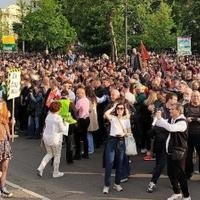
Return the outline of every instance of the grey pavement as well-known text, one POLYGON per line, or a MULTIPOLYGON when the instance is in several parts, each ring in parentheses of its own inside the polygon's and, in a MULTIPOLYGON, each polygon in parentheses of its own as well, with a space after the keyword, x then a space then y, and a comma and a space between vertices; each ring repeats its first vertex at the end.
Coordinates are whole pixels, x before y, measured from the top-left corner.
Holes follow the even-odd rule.
MULTIPOLYGON (((132 158, 131 169, 132 167, 132 174, 128 182, 122 184, 124 191, 120 192, 117 192, 112 189, 108 195, 102 194, 104 168, 102 168, 102 156, 103 148, 96 150, 94 154, 91 155, 89 160, 85 160, 75 161, 75 164, 68 165, 65 160, 65 145, 63 148, 63 154, 61 160, 60 171, 64 171, 65 173, 64 177, 58 178, 52 178, 52 167, 49 163, 45 170, 42 178, 39 178, 36 174, 36 170, 45 153, 45 149, 41 149, 39 140, 28 140, 23 137, 18 137, 12 145, 13 154, 14 156, 10 164, 8 180, 11 185, 10 189, 14 192, 14 199, 20 200, 27 199, 42 199, 61 200, 164 200, 173 193, 170 187, 169 181, 166 175, 162 176, 157 187, 157 189, 153 194, 146 193, 146 187, 150 179, 152 170, 154 165, 154 161, 143 161, 142 154, 132 158)), ((200 175, 195 175, 189 183, 189 188, 193 200, 200 200, 200 175)))

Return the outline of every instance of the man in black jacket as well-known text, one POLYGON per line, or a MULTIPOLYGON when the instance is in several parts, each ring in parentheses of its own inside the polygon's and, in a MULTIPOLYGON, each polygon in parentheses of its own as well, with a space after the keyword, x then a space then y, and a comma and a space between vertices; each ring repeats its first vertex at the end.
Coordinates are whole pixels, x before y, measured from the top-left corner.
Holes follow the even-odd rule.
MULTIPOLYGON (((152 193, 156 188, 156 185, 161 174, 163 170, 166 165, 167 159, 166 150, 165 146, 168 135, 168 131, 161 127, 154 126, 151 131, 152 135, 154 135, 154 143, 153 150, 155 154, 156 160, 155 167, 154 167, 151 180, 148 185, 147 190, 148 193, 152 193)), ((170 118, 170 109, 173 105, 177 103, 177 99, 178 99, 177 95, 174 93, 168 93, 166 96, 166 102, 164 106, 159 108, 158 109, 162 111, 162 117, 167 120, 171 119, 170 118)))
POLYGON ((167 139, 166 144, 167 159, 168 167, 167 169, 169 178, 173 188, 174 194, 166 200, 177 200, 182 199, 182 195, 181 192, 182 190, 183 196, 183 200, 191 200, 191 198, 188 191, 188 186, 186 177, 184 169, 185 169, 185 160, 187 148, 187 124, 185 116, 183 114, 183 107, 182 105, 178 103, 171 107, 170 112, 171 119, 169 124, 165 118, 164 120, 161 116, 161 112, 160 111, 156 112, 156 117, 157 119, 156 126, 165 128, 169 133, 169 135, 167 139), (179 185, 180 183, 180 189, 179 187, 178 183, 179 185), (180 190, 181 187, 181 191, 180 190))
MULTIPOLYGON (((200 95, 199 91, 195 90, 197 91, 193 91, 191 97, 191 103, 185 105, 185 115, 187 119, 188 123, 188 149, 186 161, 186 174, 187 178, 190 178, 192 175, 194 170, 193 157, 194 148, 195 148, 198 155, 200 157, 200 95)), ((200 170, 200 159, 199 160, 199 172, 200 170)))

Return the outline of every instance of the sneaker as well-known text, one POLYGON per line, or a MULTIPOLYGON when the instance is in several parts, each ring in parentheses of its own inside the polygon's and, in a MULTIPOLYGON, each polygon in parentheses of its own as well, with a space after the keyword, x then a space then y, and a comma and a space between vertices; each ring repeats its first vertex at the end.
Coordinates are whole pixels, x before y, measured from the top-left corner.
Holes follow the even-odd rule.
POLYGON ((36 172, 39 177, 42 177, 43 173, 44 172, 38 169, 37 170, 36 172))
POLYGON ((154 161, 156 159, 151 156, 153 155, 147 155, 144 157, 144 161, 154 161))
POLYGON ((1 196, 7 198, 14 196, 12 195, 14 194, 10 192, 5 188, 7 187, 3 187, 1 190, 1 196))
POLYGON ((143 148, 145 149, 141 149, 141 153, 144 154, 147 152, 147 149, 143 148))
POLYGON ((60 172, 56 173, 53 173, 53 178, 56 178, 64 176, 64 172, 60 172))
POLYGON ((105 186, 103 188, 103 194, 108 194, 109 192, 109 187, 105 186))
POLYGON ((179 194, 174 194, 170 197, 166 200, 182 200, 182 194, 181 193, 179 194))
POLYGON ((128 181, 128 178, 123 178, 123 180, 122 178, 120 182, 123 183, 128 181))
POLYGON ((156 184, 152 182, 150 182, 148 186, 147 191, 148 193, 152 193, 156 188, 156 184))
POLYGON ((186 197, 188 198, 184 198, 181 200, 191 200, 191 197, 186 197))
POLYGON ((114 189, 119 192, 122 191, 123 191, 123 189, 120 185, 114 184, 113 189, 114 189))

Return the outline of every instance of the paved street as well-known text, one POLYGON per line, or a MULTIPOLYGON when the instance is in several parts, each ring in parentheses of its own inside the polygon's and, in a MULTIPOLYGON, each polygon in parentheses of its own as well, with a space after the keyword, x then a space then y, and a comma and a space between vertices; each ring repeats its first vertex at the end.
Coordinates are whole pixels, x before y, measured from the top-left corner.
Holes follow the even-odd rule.
MULTIPOLYGON (((44 154, 44 150, 40 148, 40 140, 28 140, 22 137, 18 137, 15 141, 12 146, 14 157, 11 162, 8 179, 10 188, 14 193, 15 199, 23 200, 27 199, 31 200, 38 199, 55 200, 137 200, 165 200, 172 192, 169 186, 169 181, 165 175, 160 180, 156 192, 152 194, 149 194, 145 192, 147 184, 150 178, 150 174, 154 161, 143 161, 141 156, 139 156, 132 158, 132 175, 127 183, 123 183, 124 191, 119 193, 111 189, 110 194, 106 195, 102 194, 103 179, 102 156, 102 149, 98 149, 88 160, 74 161, 76 162, 72 165, 65 164, 64 156, 61 161, 60 170, 65 172, 65 176, 60 178, 52 179, 52 167, 48 165, 42 178, 37 177, 36 170, 44 154)), ((200 192, 199 188, 200 180, 200 175, 195 175, 189 183, 189 187, 191 194, 193 200, 200 200, 200 192)))

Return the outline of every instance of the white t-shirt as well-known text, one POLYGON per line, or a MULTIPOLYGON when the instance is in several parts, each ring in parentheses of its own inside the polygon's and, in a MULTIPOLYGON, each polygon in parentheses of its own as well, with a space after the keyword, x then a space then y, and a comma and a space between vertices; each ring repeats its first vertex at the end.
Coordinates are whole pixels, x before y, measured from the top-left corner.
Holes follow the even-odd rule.
POLYGON ((63 137, 62 132, 64 132, 67 127, 64 125, 62 117, 56 113, 52 113, 50 112, 47 116, 45 120, 45 128, 43 134, 43 139, 45 144, 49 146, 54 146, 58 145, 62 143, 62 139, 63 137))
POLYGON ((123 130, 124 128, 127 132, 127 128, 129 130, 131 130, 130 119, 126 117, 122 117, 121 119, 117 118, 117 116, 114 116, 112 115, 110 122, 111 123, 110 136, 114 136, 115 137, 121 135, 119 136, 124 136, 125 134, 124 132, 123 134, 123 130), (122 127, 120 124, 121 121, 122 127), (120 123, 119 121, 120 120, 120 123))

